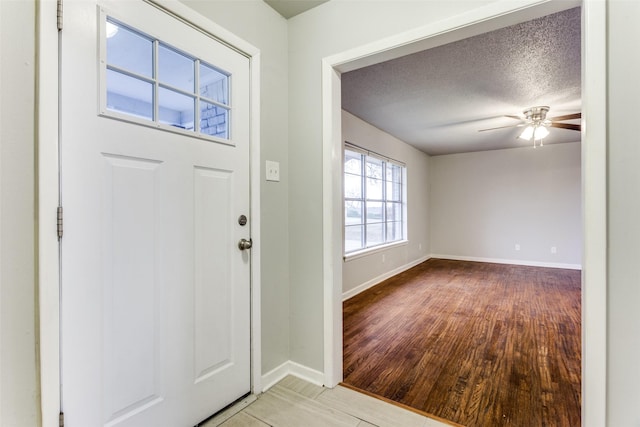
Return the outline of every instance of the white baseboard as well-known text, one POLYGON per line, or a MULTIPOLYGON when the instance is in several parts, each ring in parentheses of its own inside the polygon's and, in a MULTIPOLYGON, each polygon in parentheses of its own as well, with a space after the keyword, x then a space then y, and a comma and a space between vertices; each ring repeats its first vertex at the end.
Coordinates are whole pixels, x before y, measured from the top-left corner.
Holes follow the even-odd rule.
POLYGON ((581 270, 582 266, 579 264, 551 263, 547 262, 530 261, 492 258, 477 257, 463 256, 439 254, 431 254, 429 258, 436 258, 454 260, 470 261, 492 263, 516 265, 530 266, 554 268, 581 270))
POLYGON ((416 260, 387 272, 372 279, 362 284, 343 293, 342 300, 344 301, 376 285, 389 278, 405 271, 431 258, 431 256, 426 256, 416 260))
POLYGON ((320 386, 324 386, 324 373, 315 370, 305 366, 289 360, 277 367, 262 376, 262 392, 266 391, 288 375, 292 375, 311 383, 320 386))

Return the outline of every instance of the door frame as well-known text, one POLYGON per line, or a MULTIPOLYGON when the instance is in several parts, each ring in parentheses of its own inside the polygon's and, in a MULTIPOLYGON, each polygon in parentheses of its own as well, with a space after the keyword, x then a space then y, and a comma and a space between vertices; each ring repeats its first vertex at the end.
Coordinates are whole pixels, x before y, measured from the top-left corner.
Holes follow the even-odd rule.
MULTIPOLYGON (((36 267, 37 271, 40 375, 41 413, 43 427, 58 427, 61 396, 60 347, 60 257, 56 225, 56 214, 59 197, 58 179, 59 175, 59 103, 58 90, 59 86, 58 59, 60 51, 55 20, 57 5, 55 0, 39 0, 36 7, 37 73, 36 141, 37 241, 36 267)), ((260 83, 261 55, 260 50, 182 3, 169 0, 141 0, 163 9, 178 19, 203 31, 247 57, 250 63, 250 193, 251 235, 253 242, 251 253, 251 311, 250 354, 251 392, 255 394, 262 392, 261 375, 261 302, 260 262, 261 258, 260 189, 260 83)))
POLYGON ((586 427, 606 426, 607 297, 607 201, 606 192, 607 174, 606 45, 606 0, 558 1, 523 0, 510 2, 496 2, 461 15, 327 57, 322 59, 323 169, 323 271, 324 295, 324 364, 325 386, 333 387, 342 381, 343 348, 342 343, 342 186, 341 73, 357 69, 502 27, 525 21, 577 6, 582 6, 582 78, 583 124, 581 165, 582 171, 582 220, 583 238, 582 267, 582 424, 586 427), (587 123, 591 117, 597 118, 587 123))

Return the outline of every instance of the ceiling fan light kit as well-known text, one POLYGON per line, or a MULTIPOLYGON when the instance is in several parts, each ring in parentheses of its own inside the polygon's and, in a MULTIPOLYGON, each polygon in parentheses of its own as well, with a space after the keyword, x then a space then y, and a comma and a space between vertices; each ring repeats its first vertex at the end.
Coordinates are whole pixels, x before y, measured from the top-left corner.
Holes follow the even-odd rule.
POLYGON ((527 140, 531 140, 531 137, 532 139, 534 133, 534 129, 533 126, 527 126, 523 131, 518 137, 518 138, 527 140))
MULTIPOLYGON (((523 111, 524 118, 523 123, 515 125, 481 130, 480 131, 492 130, 505 128, 526 126, 517 138, 529 141, 533 139, 533 143, 534 149, 537 145, 536 142, 539 141, 539 145, 543 146, 542 139, 550 134, 548 127, 553 127, 581 131, 581 125, 577 124, 560 123, 561 121, 579 119, 581 118, 581 113, 575 113, 556 117, 551 119, 547 119, 547 114, 550 109, 550 106, 534 106, 523 111)), ((507 115, 506 117, 520 119, 518 116, 507 115)))
POLYGON ((525 128, 518 138, 527 140, 531 140, 533 138, 534 143, 533 146, 536 147, 536 141, 540 141, 540 146, 544 145, 541 140, 550 134, 547 128, 551 123, 551 121, 546 119, 546 115, 550 108, 547 106, 538 106, 536 107, 532 107, 524 111, 525 119, 529 124, 525 128))
POLYGON ((533 145, 536 149, 536 141, 539 141, 539 145, 543 146, 542 139, 549 135, 549 132, 545 124, 538 125, 531 125, 527 126, 524 130, 517 138, 524 139, 529 141, 533 138, 534 143, 533 145))
POLYGON ((545 124, 540 126, 536 127, 534 131, 534 139, 541 139, 549 135, 549 132, 545 124))

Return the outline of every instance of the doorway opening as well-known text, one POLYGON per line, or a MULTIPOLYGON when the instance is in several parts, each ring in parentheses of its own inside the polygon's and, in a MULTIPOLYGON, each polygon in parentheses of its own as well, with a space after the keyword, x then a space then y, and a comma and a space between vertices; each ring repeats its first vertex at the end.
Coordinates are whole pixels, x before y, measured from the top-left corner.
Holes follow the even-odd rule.
POLYGON ((363 163, 345 143, 344 185, 345 199, 345 261, 343 265, 344 313, 344 383, 463 425, 498 425, 508 421, 519 425, 534 420, 553 425, 578 424, 580 419, 580 272, 563 268, 580 269, 582 232, 579 220, 581 213, 580 130, 581 82, 581 9, 577 7, 342 74, 343 140, 408 164, 408 234, 402 247, 381 246, 361 249, 352 257, 353 240, 380 242, 379 224, 395 218, 393 210, 382 208, 386 188, 375 164, 363 163), (553 105, 549 118, 574 119, 571 125, 548 123, 548 135, 537 149, 519 135, 525 127, 526 116, 514 115, 531 103, 553 105), (538 265, 561 269, 517 268, 503 264, 538 265), (366 288, 394 275, 373 289, 366 288), (517 402, 526 389, 526 401, 517 402))
MULTIPOLYGON (((325 365, 326 385, 333 385, 342 379, 342 218, 342 183, 336 171, 341 170, 340 150, 342 142, 340 112, 341 74, 350 71, 477 34, 550 14, 569 8, 556 5, 557 10, 551 10, 547 5, 534 5, 524 10, 511 10, 478 19, 467 20, 461 19, 443 29, 427 28, 421 36, 409 35, 401 42, 381 42, 330 57, 323 60, 324 103, 323 101, 325 164, 324 175, 325 227, 325 365)), ((598 389, 604 378, 605 343, 604 334, 600 325, 604 324, 606 307, 596 299, 604 294, 604 276, 606 259, 602 251, 585 250, 585 248, 603 244, 606 229, 604 220, 605 198, 604 188, 596 183, 605 176, 606 163, 594 160, 605 151, 604 127, 594 122, 583 136, 581 164, 583 172, 582 194, 583 240, 581 265, 589 267, 582 278, 583 295, 582 300, 583 337, 588 336, 582 349, 583 371, 582 423, 590 421, 596 424, 603 418, 605 401, 603 393, 598 389)), ((604 86, 589 80, 589 76, 597 75, 602 69, 598 62, 603 60, 604 20, 594 19, 594 5, 584 3, 582 19, 583 71, 583 120, 592 117, 602 118, 606 112, 598 104, 604 101, 604 86)))

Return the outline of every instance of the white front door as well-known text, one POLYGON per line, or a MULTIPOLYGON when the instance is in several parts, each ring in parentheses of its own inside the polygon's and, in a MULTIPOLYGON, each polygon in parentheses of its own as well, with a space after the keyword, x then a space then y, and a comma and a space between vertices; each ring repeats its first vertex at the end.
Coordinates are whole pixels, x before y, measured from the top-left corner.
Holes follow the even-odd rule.
POLYGON ((142 1, 65 0, 61 53, 61 199, 64 210, 64 234, 61 241, 62 294, 61 299, 62 402, 66 426, 191 427, 250 391, 250 249, 240 250, 238 241, 250 238, 249 191, 249 59, 155 6, 142 1), (238 220, 241 215, 248 217, 245 226, 238 220))

